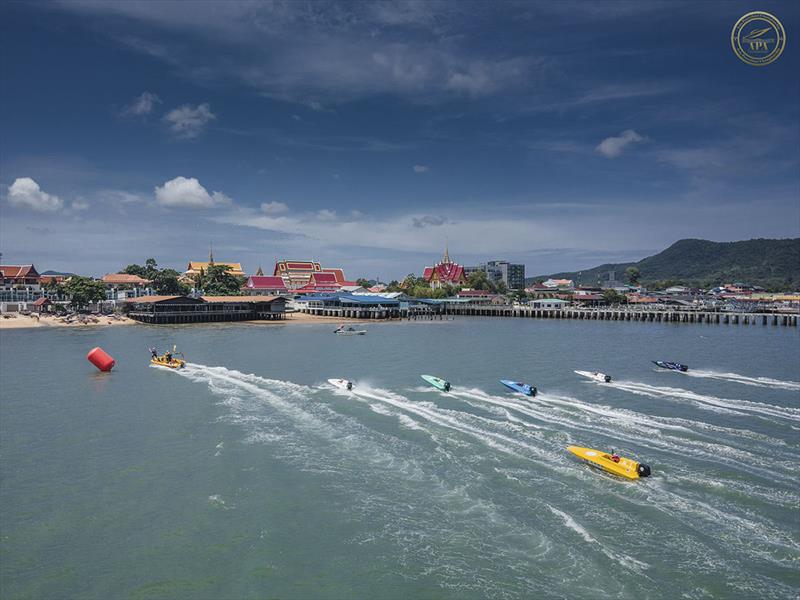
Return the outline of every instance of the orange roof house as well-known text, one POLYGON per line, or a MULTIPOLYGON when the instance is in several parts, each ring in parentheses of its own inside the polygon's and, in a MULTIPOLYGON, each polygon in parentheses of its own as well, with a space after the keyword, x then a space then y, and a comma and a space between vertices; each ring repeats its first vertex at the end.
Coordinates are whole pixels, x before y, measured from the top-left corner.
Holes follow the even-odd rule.
POLYGON ((106 284, 110 286, 121 285, 141 286, 145 286, 152 282, 148 280, 136 275, 121 273, 111 273, 103 276, 101 280, 106 284))
POLYGON ((7 285, 35 285, 40 283, 40 275, 32 264, 28 265, 0 265, 0 274, 2 277, 2 284, 7 285))

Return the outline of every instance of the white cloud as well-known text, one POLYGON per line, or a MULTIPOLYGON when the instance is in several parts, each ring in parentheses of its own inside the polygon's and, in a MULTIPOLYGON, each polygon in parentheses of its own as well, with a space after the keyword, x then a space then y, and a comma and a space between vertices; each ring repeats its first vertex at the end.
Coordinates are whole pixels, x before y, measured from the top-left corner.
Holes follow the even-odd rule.
POLYGON ((27 177, 14 179, 15 180, 8 190, 8 197, 9 201, 13 206, 30 209, 41 212, 47 212, 60 210, 63 206, 63 201, 57 196, 46 193, 40 187, 37 182, 32 179, 27 177))
POLYGON ((123 115, 139 117, 145 117, 153 111, 156 105, 162 102, 160 98, 155 94, 148 91, 145 91, 130 104, 124 108, 123 115))
POLYGON ((80 200, 76 200, 71 203, 71 209, 77 211, 82 211, 86 210, 90 208, 90 204, 88 202, 80 200))
POLYGON ((157 203, 163 206, 173 208, 210 208, 220 205, 232 205, 232 200, 221 192, 214 191, 211 195, 200 183, 196 178, 187 178, 179 176, 166 182, 161 186, 156 186, 155 193, 157 203))
POLYGON ((335 211, 327 209, 321 209, 316 214, 318 220, 328 222, 332 222, 337 220, 337 215, 335 211))
POLYGON ((263 203, 260 206, 261 211, 265 214, 270 215, 275 215, 284 213, 288 212, 289 208, 285 203, 276 201, 269 202, 263 203))
POLYGON ((208 103, 205 103, 195 106, 188 104, 183 105, 170 111, 164 116, 164 120, 168 125, 171 131, 176 137, 184 139, 190 139, 195 138, 202 134, 207 124, 211 121, 216 119, 216 115, 212 112, 208 103))
POLYGON ((413 166, 413 171, 416 173, 424 173, 429 171, 430 167, 423 165, 417 164, 413 166))
POLYGON ((609 159, 618 157, 631 144, 643 142, 647 139, 633 130, 625 130, 618 136, 614 136, 606 138, 596 147, 596 151, 609 159))

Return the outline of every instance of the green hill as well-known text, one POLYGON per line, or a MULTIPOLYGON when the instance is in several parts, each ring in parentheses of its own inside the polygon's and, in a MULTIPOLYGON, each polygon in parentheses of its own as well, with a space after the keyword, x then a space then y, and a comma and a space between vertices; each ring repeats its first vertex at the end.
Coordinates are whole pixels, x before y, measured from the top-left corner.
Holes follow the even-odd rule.
POLYGON ((618 281, 623 281, 625 270, 631 266, 637 267, 641 275, 640 281, 650 287, 664 287, 678 284, 702 287, 711 287, 725 283, 739 282, 762 286, 770 290, 784 291, 800 289, 800 238, 790 239, 757 239, 733 242, 717 242, 695 239, 680 240, 658 254, 643 259, 638 262, 607 264, 577 272, 565 272, 528 279, 529 283, 550 277, 572 279, 578 284, 594 284, 609 280, 609 273, 613 271, 618 281))

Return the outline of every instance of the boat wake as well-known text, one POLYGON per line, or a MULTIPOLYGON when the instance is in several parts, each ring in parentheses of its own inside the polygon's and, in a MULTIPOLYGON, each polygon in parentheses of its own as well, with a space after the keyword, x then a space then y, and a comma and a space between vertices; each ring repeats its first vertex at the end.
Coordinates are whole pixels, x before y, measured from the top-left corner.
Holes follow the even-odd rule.
MULTIPOLYGON (((516 598, 546 595, 548 587, 568 577, 580 588, 597 592, 594 596, 646 595, 640 580, 658 576, 641 558, 656 544, 666 553, 700 564, 714 554, 716 542, 734 549, 737 559, 713 566, 724 577, 754 584, 742 566, 764 560, 782 569, 800 553, 796 540, 765 510, 755 509, 753 503, 783 507, 798 502, 794 455, 782 440, 713 422, 713 412, 705 419, 665 417, 600 404, 553 392, 529 399, 493 394, 478 388, 453 388, 448 395, 424 386, 398 392, 359 381, 351 392, 330 386, 310 387, 220 367, 192 364, 175 374, 206 385, 226 413, 224 419, 243 428, 248 443, 270 445, 269 458, 284 461, 316 478, 340 503, 347 519, 366 524, 347 542, 363 546, 380 539, 392 549, 386 561, 403 570, 426 564, 425 574, 456 594, 516 598), (655 475, 634 485, 599 476, 565 454, 562 447, 575 442, 624 445, 635 456, 647 456, 655 475), (648 515, 655 511, 664 519, 680 521, 677 531, 651 531, 648 515), (515 587, 497 590, 498 561, 514 576, 515 587), (479 554, 497 559, 483 562, 463 558, 464 546, 481 549, 479 554), (611 561, 626 568, 605 570, 601 582, 591 563, 611 561), (530 579, 531 563, 547 564, 546 575, 530 579), (618 516, 622 514, 635 537, 620 534, 618 516), (769 483, 784 481, 788 491, 776 492, 769 483), (623 575, 629 568, 639 572, 635 581, 623 575), (742 472, 757 478, 745 483, 742 472), (709 474, 721 475, 719 487, 709 474)), ((697 403, 712 410, 796 420, 797 414, 772 405, 704 396, 681 390, 622 381, 624 391, 697 403)))
POLYGON ((712 411, 743 416, 758 416, 764 418, 780 419, 800 422, 800 408, 786 407, 746 400, 721 398, 703 394, 680 388, 665 386, 656 386, 640 382, 626 381, 617 381, 606 385, 635 394, 655 398, 661 398, 678 401, 688 402, 699 408, 712 411))
POLYGON ((795 391, 800 391, 800 382, 782 380, 765 377, 754 377, 733 373, 718 372, 709 370, 690 370, 684 375, 700 378, 706 378, 752 386, 795 391))

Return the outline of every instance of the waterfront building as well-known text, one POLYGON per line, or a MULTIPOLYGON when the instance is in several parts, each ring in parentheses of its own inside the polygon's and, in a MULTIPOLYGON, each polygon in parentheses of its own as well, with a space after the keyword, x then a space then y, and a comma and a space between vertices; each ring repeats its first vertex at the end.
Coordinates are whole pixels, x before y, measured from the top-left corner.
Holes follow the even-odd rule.
POLYGON ((261 296, 208 296, 197 298, 186 296, 150 296, 128 299, 126 303, 129 317, 142 322, 160 324, 262 320, 279 320, 285 316, 286 297, 263 295, 261 296))
POLYGON ((570 305, 569 301, 557 298, 543 298, 529 301, 528 305, 537 309, 561 309, 570 305))
POLYGON ((306 261, 278 260, 274 266, 273 276, 280 277, 284 280, 285 285, 289 290, 293 290, 307 286, 312 283, 312 287, 318 283, 311 280, 313 275, 320 274, 332 275, 332 279, 329 277, 322 278, 328 283, 332 282, 336 283, 340 287, 344 285, 353 285, 356 283, 347 280, 342 268, 322 268, 320 263, 315 261, 306 261))
POLYGON ((133 297, 145 296, 152 293, 150 287, 151 281, 136 275, 121 273, 111 273, 103 276, 101 280, 106 286, 108 300, 123 300, 133 297))
POLYGON ((294 289, 294 292, 303 294, 312 293, 332 293, 340 291, 342 286, 337 280, 336 275, 331 272, 315 272, 311 274, 308 283, 301 287, 294 289))
POLYGON ((456 294, 456 298, 462 300, 466 300, 471 304, 492 304, 493 300, 499 296, 491 291, 485 290, 462 289, 456 294))
POLYGON ((466 284, 466 277, 464 267, 454 262, 450 259, 448 249, 445 248, 443 259, 432 267, 425 267, 423 273, 423 277, 429 284, 432 290, 438 289, 447 285, 451 285, 460 286, 466 284))
POLYGON ((0 265, 0 301, 5 302, 31 302, 42 296, 41 283, 41 277, 33 265, 29 265, 0 265))
POLYGON ((283 278, 272 276, 263 276, 255 275, 249 277, 242 289, 243 294, 256 295, 287 295, 288 291, 283 278))

